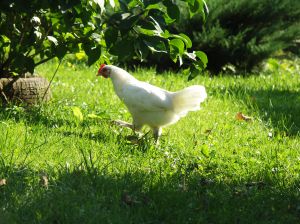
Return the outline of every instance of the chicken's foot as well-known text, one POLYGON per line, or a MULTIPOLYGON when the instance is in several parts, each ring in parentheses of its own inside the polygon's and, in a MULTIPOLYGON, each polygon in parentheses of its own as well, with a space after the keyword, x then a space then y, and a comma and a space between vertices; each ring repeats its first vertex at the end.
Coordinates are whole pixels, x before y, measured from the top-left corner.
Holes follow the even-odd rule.
POLYGON ((112 121, 113 124, 123 127, 129 128, 133 130, 134 130, 134 125, 124 121, 119 120, 116 120, 112 121))
POLYGON ((162 128, 154 128, 153 130, 153 134, 156 146, 157 145, 159 144, 159 139, 162 133, 162 128))

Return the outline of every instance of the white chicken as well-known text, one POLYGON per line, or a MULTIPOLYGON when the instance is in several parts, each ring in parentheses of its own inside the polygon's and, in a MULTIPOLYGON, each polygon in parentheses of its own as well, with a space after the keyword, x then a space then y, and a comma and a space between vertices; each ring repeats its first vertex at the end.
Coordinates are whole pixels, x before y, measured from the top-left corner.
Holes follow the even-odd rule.
POLYGON ((204 86, 196 85, 191 86, 176 92, 171 92, 138 80, 121 68, 111 65, 102 64, 99 69, 97 76, 102 76, 106 78, 111 78, 115 91, 118 96, 125 104, 131 114, 134 122, 131 124, 121 121, 116 121, 119 125, 131 128, 135 131, 140 131, 144 125, 148 125, 153 131, 155 140, 157 141, 162 133, 162 128, 169 125, 173 124, 186 115, 190 111, 195 111, 200 109, 200 103, 204 101, 207 96, 207 94, 204 86))

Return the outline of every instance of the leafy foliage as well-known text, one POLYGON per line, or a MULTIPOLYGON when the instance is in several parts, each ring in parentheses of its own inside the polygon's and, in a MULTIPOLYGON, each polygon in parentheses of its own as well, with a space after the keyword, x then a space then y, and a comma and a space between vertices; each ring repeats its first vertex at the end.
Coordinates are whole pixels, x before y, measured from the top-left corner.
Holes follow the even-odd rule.
POLYGON ((273 1, 267 0, 263 1, 257 0, 233 0, 229 1, 221 0, 209 0, 208 5, 210 12, 205 24, 202 23, 202 17, 196 16, 190 20, 184 17, 179 26, 175 25, 176 29, 189 35, 192 39, 194 50, 201 49, 209 56, 207 57, 211 59, 208 64, 209 69, 217 72, 221 70, 223 66, 230 64, 234 65, 240 71, 251 70, 263 60, 269 57, 277 51, 287 49, 296 51, 300 35, 299 23, 300 19, 300 6, 299 1, 295 0, 273 1))
MULTIPOLYGON (((107 1, 101 0, 44 1, 32 0, 26 8, 21 1, 8 0, 0 3, 0 13, 1 19, 0 28, 3 32, 0 36, 0 76, 15 74, 33 73, 35 67, 55 57, 61 59, 68 53, 75 53, 83 50, 88 56, 87 64, 91 65, 100 59, 101 62, 109 62, 110 55, 115 55, 120 62, 133 58, 143 61, 150 55, 163 54, 169 55, 173 61, 182 65, 184 59, 188 59, 195 69, 203 69, 206 63, 199 56, 199 52, 188 53, 187 51, 192 46, 190 38, 184 34, 174 35, 165 28, 180 18, 180 12, 178 4, 170 0, 159 1, 153 0, 142 1, 136 0, 111 0, 107 1)), ((189 9, 190 16, 201 14, 203 19, 205 15, 203 10, 204 0, 179 1, 189 9)))
POLYGON ((74 1, 31 1, 29 5, 25 7, 23 3, 18 1, 9 1, 1 2, 1 19, 0 28, 5 32, 1 34, 2 40, 7 40, 1 42, 2 47, 0 52, 1 60, 1 74, 4 75, 14 72, 21 74, 27 72, 32 72, 36 66, 49 60, 55 57, 63 58, 66 53, 79 51, 80 44, 87 44, 91 53, 100 55, 100 49, 97 44, 94 22, 95 24, 97 19, 93 17, 92 7, 97 8, 91 4, 89 8, 87 8, 77 0, 74 1))

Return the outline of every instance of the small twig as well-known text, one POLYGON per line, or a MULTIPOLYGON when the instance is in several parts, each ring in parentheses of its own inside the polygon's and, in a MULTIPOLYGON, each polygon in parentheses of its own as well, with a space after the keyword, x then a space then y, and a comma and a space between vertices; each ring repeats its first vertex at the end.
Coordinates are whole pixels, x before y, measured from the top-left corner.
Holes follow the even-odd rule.
MULTIPOLYGON (((36 63, 35 62, 35 67, 48 61, 54 58, 56 56, 52 56, 50 57, 49 57, 40 61, 36 63)), ((61 60, 62 60, 62 59, 61 58, 61 60)))
POLYGON ((49 89, 51 84, 52 84, 52 82, 55 77, 60 66, 62 62, 63 58, 61 59, 60 59, 59 63, 52 77, 46 90, 44 93, 43 97, 42 98, 42 102, 43 102, 47 92, 48 92, 49 89))
POLYGON ((7 103, 9 103, 8 99, 5 93, 1 90, 1 92, 0 90, 1 94, 6 102, 7 103))

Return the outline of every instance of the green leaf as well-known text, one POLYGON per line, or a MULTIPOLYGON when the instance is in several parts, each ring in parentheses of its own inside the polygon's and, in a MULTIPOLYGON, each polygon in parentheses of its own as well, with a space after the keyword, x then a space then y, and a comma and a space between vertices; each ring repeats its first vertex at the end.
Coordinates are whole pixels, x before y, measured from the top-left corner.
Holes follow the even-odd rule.
POLYGON ((163 16, 164 20, 167 25, 169 25, 175 22, 176 20, 171 18, 167 13, 164 13, 163 16))
POLYGON ((201 9, 202 9, 201 4, 202 4, 202 0, 195 0, 194 3, 195 4, 190 4, 190 8, 189 8, 191 12, 195 14, 196 13, 201 9))
POLYGON ((170 55, 172 60, 176 63, 178 58, 179 58, 179 65, 181 66, 183 63, 182 59, 182 55, 183 55, 185 51, 185 47, 184 42, 180 39, 173 39, 169 41, 170 49, 170 55))
POLYGON ((162 28, 161 28, 159 23, 151 16, 148 17, 151 19, 154 26, 156 30, 159 34, 162 34, 163 32, 162 28))
POLYGON ((178 34, 173 34, 169 36, 179 39, 182 39, 180 40, 184 41, 185 44, 187 48, 193 47, 192 46, 192 42, 189 37, 184 34, 180 33, 182 34, 176 35, 178 34))
POLYGON ((100 58, 101 54, 101 47, 99 46, 95 47, 93 47, 90 51, 88 57, 88 64, 89 66, 93 64, 100 58))
POLYGON ((56 18, 54 15, 52 15, 51 20, 51 22, 53 26, 61 21, 61 18, 57 16, 56 18))
POLYGON ((186 0, 186 2, 190 5, 194 5, 195 0, 186 0))
POLYGON ((109 51, 109 53, 114 54, 112 55, 118 56, 118 59, 122 61, 123 61, 127 58, 132 56, 134 53, 134 41, 132 40, 127 39, 123 39, 119 41, 118 41, 113 45, 109 51))
POLYGON ((0 59, 1 57, 3 61, 5 59, 9 56, 10 48, 10 44, 11 42, 9 38, 4 35, 0 35, 0 59))
POLYGON ((47 39, 55 45, 57 46, 58 44, 58 40, 53 36, 47 36, 47 39))
POLYGON ((75 106, 71 107, 71 108, 73 112, 73 114, 78 121, 81 122, 83 121, 83 117, 84 118, 80 108, 75 106))
MULTIPOLYGON (((146 7, 146 11, 147 10, 151 11, 149 14, 151 13, 152 15, 152 10, 154 11, 153 13, 156 13, 158 9, 160 11, 164 19, 166 24, 170 24, 174 22, 175 21, 177 20, 175 19, 170 17, 167 11, 168 11, 166 6, 163 4, 161 3, 163 2, 159 2, 155 4, 151 4, 146 7)), ((172 15, 176 17, 177 10, 175 9, 176 11, 173 13, 169 8, 169 13, 172 15)))
POLYGON ((118 27, 121 30, 131 30, 132 28, 136 23, 139 19, 140 16, 138 15, 130 15, 129 13, 125 13, 121 15, 123 16, 122 17, 124 16, 121 21, 118 27))
POLYGON ((109 115, 106 111, 103 111, 99 112, 97 114, 93 113, 87 115, 88 118, 93 119, 111 119, 109 115))
POLYGON ((99 116, 95 114, 88 114, 87 117, 93 119, 101 119, 101 116, 99 116))
POLYGON ((184 41, 187 48, 191 48, 192 46, 192 42, 190 38, 186 35, 182 33, 180 33, 178 38, 179 38, 184 41))
POLYGON ((59 46, 55 47, 54 52, 55 55, 60 59, 61 59, 67 54, 68 48, 64 45, 59 46))
POLYGON ((165 30, 160 36, 166 39, 167 39, 172 36, 169 32, 168 30, 165 30))
POLYGON ((201 148, 201 152, 205 157, 209 157, 209 150, 207 145, 203 145, 201 148))
POLYGON ((142 62, 146 59, 149 54, 149 49, 141 40, 134 42, 134 48, 137 55, 141 61, 142 62))
POLYGON ((92 33, 91 37, 95 42, 99 43, 101 40, 101 36, 97 33, 92 33))
POLYGON ((182 66, 183 62, 182 56, 180 55, 178 55, 179 61, 179 66, 182 66))
POLYGON ((126 1, 128 2, 127 5, 129 9, 136 8, 138 6, 139 6, 143 7, 143 4, 141 0, 129 0, 131 1, 126 1))
POLYGON ((115 7, 116 3, 115 5, 115 0, 109 0, 109 2, 112 8, 116 8, 115 7))
POLYGON ((97 45, 99 46, 95 46, 88 44, 83 44, 82 47, 87 55, 88 57, 88 65, 91 66, 93 64, 100 58, 101 54, 101 46, 97 45))
POLYGON ((208 62, 208 59, 205 53, 201 51, 196 51, 194 52, 196 56, 200 59, 204 66, 204 68, 205 68, 208 62))
POLYGON ((169 41, 169 44, 177 48, 178 49, 178 53, 181 55, 183 54, 185 50, 185 46, 183 41, 180 39, 173 39, 169 41))
POLYGON ((182 74, 185 76, 189 76, 190 74, 190 68, 187 68, 182 70, 182 74))
POLYGON ((194 52, 190 53, 189 52, 185 52, 184 55, 185 55, 190 59, 194 61, 196 61, 196 54, 194 52))
POLYGON ((161 40, 153 38, 149 38, 148 40, 143 40, 143 41, 149 49, 153 52, 167 53, 166 47, 164 42, 161 40))
POLYGON ((204 11, 206 17, 209 13, 209 9, 205 0, 202 0, 204 7, 204 11))
POLYGON ((105 0, 92 0, 97 4, 98 4, 101 10, 101 12, 104 12, 105 10, 105 0))
POLYGON ((111 28, 106 29, 105 34, 104 32, 104 37, 106 44, 106 45, 109 49, 117 40, 118 36, 118 30, 110 27, 111 28))
POLYGON ((40 40, 42 37, 42 33, 37 30, 35 30, 34 33, 36 40, 40 40))
POLYGON ((65 34, 64 39, 70 41, 71 41, 75 40, 75 36, 71 33, 69 32, 65 34))
POLYGON ((179 20, 180 18, 180 11, 177 5, 172 2, 174 1, 169 0, 165 0, 164 2, 163 0, 163 4, 167 7, 167 13, 169 16, 171 18, 175 20, 179 20))
POLYGON ((4 47, 9 45, 11 43, 10 39, 6 36, 4 35, 0 35, 0 47, 4 47))
POLYGON ((192 64, 189 71, 190 73, 188 77, 188 81, 189 81, 193 79, 200 74, 200 70, 202 69, 198 68, 195 64, 192 64))
POLYGON ((32 58, 24 56, 24 55, 19 53, 17 54, 16 54, 13 61, 12 62, 12 67, 14 67, 16 72, 19 72, 17 73, 22 74, 28 71, 29 72, 33 74, 35 65, 34 60, 32 58))
POLYGON ((190 16, 192 17, 197 14, 204 14, 203 8, 204 4, 207 8, 205 1, 203 0, 194 0, 193 4, 191 0, 189 3, 190 8, 189 6, 190 16))
POLYGON ((139 26, 138 26, 134 28, 136 29, 135 30, 140 33, 145 35, 152 36, 156 35, 159 33, 155 30, 145 29, 139 26))
POLYGON ((161 3, 160 1, 159 3, 155 4, 151 4, 146 7, 146 10, 150 10, 154 9, 158 10, 162 10, 162 7, 164 7, 161 3))
POLYGON ((32 75, 34 72, 35 64, 33 58, 27 57, 26 58, 25 63, 25 67, 29 73, 30 72, 32 75))

